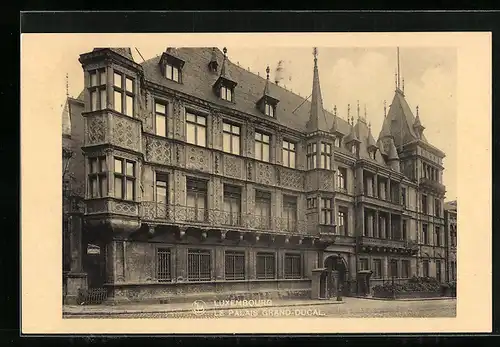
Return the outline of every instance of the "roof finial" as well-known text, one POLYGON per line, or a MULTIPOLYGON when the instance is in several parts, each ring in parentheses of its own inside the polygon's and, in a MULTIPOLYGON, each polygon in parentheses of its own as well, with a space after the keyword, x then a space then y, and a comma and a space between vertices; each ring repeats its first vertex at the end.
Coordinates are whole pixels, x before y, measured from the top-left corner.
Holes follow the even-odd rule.
POLYGON ((347 113, 348 123, 350 119, 350 104, 348 104, 347 113))
POLYGON ((416 117, 419 117, 419 107, 417 104, 416 109, 416 117))
POLYGON ((67 72, 66 74, 66 96, 68 99, 69 95, 69 76, 67 72))
POLYGON ((402 79, 402 91, 404 95, 404 76, 402 79))
POLYGON ((369 131, 371 131, 371 122, 369 122, 368 125, 369 131))
POLYGON ((384 100, 384 119, 387 115, 386 108, 386 100, 384 100))
POLYGON ((397 86, 399 89, 400 85, 400 56, 399 47, 397 47, 397 77, 398 77, 397 82, 397 86))
POLYGON ((359 121, 360 115, 360 111, 359 100, 357 100, 357 117, 359 121))
POLYGON ((367 111, 366 104, 364 104, 364 116, 366 122, 367 116, 367 111))
POLYGON ((269 80, 270 69, 269 64, 266 69, 267 76, 267 80, 269 80))
POLYGON ((334 105, 334 117, 337 117, 337 107, 338 106, 334 105))
POLYGON ((224 56, 226 56, 227 52, 227 48, 225 46, 223 49, 224 56))
POLYGON ((397 70, 395 70, 395 75, 394 73, 395 79, 395 88, 397 91, 398 87, 398 83, 397 70))
POLYGON ((317 47, 314 47, 313 50, 314 62, 315 68, 317 65, 317 58, 318 52, 317 47))

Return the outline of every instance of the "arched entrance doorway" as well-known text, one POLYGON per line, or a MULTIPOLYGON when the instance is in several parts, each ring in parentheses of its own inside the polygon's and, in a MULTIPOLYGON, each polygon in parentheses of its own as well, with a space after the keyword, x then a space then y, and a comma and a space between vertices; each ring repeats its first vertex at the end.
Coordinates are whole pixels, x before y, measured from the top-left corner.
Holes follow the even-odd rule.
POLYGON ((325 258, 324 263, 324 267, 328 270, 326 271, 327 275, 326 278, 329 297, 336 296, 339 288, 344 294, 347 289, 346 284, 347 277, 347 265, 344 258, 339 255, 330 255, 325 258), (332 275, 336 273, 335 277, 332 275))

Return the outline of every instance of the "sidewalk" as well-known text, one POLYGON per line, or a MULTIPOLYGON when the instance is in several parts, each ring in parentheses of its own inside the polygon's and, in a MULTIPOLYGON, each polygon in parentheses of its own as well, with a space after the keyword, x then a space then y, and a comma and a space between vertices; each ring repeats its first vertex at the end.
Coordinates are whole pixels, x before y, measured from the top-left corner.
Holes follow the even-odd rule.
POLYGON ((254 303, 243 304, 240 302, 221 304, 221 300, 215 301, 205 301, 197 300, 193 302, 183 303, 159 304, 134 304, 112 305, 63 305, 63 315, 69 316, 72 315, 112 315, 142 313, 163 313, 182 312, 205 311, 221 310, 242 309, 250 309, 268 307, 314 306, 319 305, 343 304, 345 301, 336 301, 336 297, 331 299, 315 300, 254 300, 254 303))
POLYGON ((353 296, 354 298, 370 300, 392 301, 420 301, 441 300, 445 300, 456 299, 456 297, 446 297, 446 296, 422 298, 404 298, 392 299, 384 298, 369 296, 353 296))

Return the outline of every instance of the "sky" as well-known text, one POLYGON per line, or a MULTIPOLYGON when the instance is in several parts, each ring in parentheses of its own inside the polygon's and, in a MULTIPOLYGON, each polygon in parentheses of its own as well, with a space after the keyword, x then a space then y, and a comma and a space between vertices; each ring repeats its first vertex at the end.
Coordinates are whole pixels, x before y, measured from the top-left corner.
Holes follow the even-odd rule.
MULTIPOLYGON (((418 104, 421 122, 425 127, 424 133, 431 144, 445 152, 443 180, 447 190, 446 200, 455 200, 457 196, 457 152, 456 123, 457 51, 455 47, 406 47, 400 47, 400 74, 404 82, 404 90, 407 101, 415 115, 415 109, 418 104)), ((362 116, 366 106, 366 118, 371 123, 374 136, 378 137, 383 122, 384 100, 390 105, 394 94, 397 63, 396 47, 324 47, 318 46, 318 64, 324 108, 331 111, 336 104, 339 117, 346 119, 347 104, 351 103, 351 115, 356 116, 356 104, 359 99, 362 116)), ((228 57, 231 61, 252 72, 264 76, 267 65, 271 67, 271 80, 275 79, 275 73, 278 62, 282 60, 283 70, 281 85, 304 97, 309 97, 312 89, 313 61, 313 47, 294 47, 227 46, 228 57)), ((66 74, 68 74, 68 94, 76 98, 83 88, 83 72, 78 59, 79 55, 90 51, 96 46, 90 41, 81 40, 73 43, 59 46, 58 50, 42 50, 37 53, 41 59, 51 56, 54 63, 50 72, 53 83, 53 100, 58 100, 57 108, 61 111, 66 91, 66 74)), ((162 53, 168 46, 165 42, 153 40, 143 44, 131 47, 135 62, 143 62, 138 50, 146 60, 162 53)))

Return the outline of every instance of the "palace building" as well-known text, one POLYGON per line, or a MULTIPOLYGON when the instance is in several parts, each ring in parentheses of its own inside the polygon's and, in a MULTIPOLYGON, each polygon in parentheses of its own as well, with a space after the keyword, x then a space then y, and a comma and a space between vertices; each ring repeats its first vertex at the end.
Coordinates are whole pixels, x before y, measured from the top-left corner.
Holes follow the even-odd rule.
POLYGON ((72 241, 66 243, 69 274, 81 274, 71 283, 86 283, 91 288, 108 288, 108 298, 117 301, 172 301, 180 299, 255 294, 273 297, 310 296, 313 270, 320 268, 338 271, 338 280, 346 296, 361 290, 357 282, 363 270, 371 270, 370 287, 392 279, 403 281, 413 276, 432 276, 443 282, 452 269, 443 202, 445 191, 442 179, 444 153, 426 139, 417 108, 412 112, 398 81, 378 138, 357 105, 349 105, 345 122, 334 109, 333 114, 324 109, 316 53, 313 60, 312 96, 306 100, 268 79, 254 74, 229 61, 225 52, 215 48, 169 48, 159 56, 140 63, 135 62, 129 48, 97 48, 81 55, 79 60, 83 68, 85 89, 77 99, 71 99, 72 108, 66 137, 71 136, 76 159, 71 166, 83 187, 84 209, 75 213, 82 218, 82 224, 71 223, 72 241))

